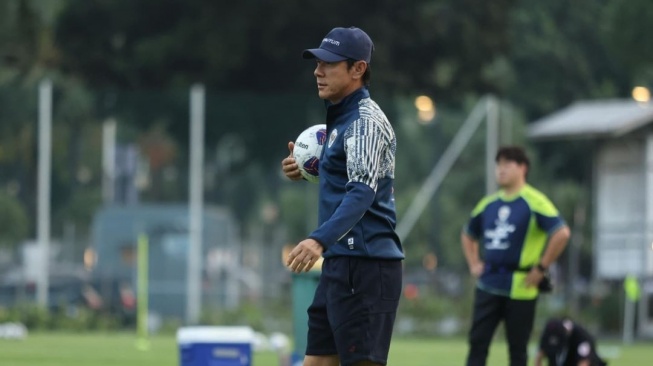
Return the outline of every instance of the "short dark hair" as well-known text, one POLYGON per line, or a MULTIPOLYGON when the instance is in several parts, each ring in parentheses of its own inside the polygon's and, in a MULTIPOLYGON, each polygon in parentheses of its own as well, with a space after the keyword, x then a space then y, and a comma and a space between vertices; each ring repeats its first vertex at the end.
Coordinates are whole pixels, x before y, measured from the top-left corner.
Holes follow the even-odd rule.
MULTIPOLYGON (((370 85, 371 77, 371 67, 370 63, 367 63, 367 67, 365 72, 363 75, 362 79, 363 83, 366 87, 370 85)), ((349 70, 358 60, 348 59, 347 60, 347 66, 349 70)))
POLYGON ((523 147, 517 146, 501 146, 498 151, 495 158, 495 162, 498 162, 501 158, 509 161, 513 161, 520 165, 524 164, 528 169, 530 166, 530 162, 528 157, 523 147))

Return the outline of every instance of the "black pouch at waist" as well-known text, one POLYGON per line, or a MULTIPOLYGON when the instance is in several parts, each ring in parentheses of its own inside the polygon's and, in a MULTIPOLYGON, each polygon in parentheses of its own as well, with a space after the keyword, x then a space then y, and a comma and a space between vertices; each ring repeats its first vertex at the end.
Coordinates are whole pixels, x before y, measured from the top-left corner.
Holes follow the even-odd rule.
MULTIPOLYGON (((491 272, 499 273, 516 272, 530 272, 533 267, 532 266, 526 267, 517 267, 502 265, 498 266, 496 265, 486 264, 486 271, 491 272)), ((553 284, 550 276, 548 272, 543 274, 543 278, 538 285, 538 289, 540 293, 549 293, 553 291, 553 284)))
MULTIPOLYGON (((550 275, 547 270, 547 272, 543 273, 543 277, 541 281, 540 281, 538 285, 538 289, 540 293, 549 293, 553 291, 553 284, 550 275)), ((530 272, 530 270, 534 267, 530 266, 532 267, 525 267, 519 268, 515 271, 522 272, 530 272)))

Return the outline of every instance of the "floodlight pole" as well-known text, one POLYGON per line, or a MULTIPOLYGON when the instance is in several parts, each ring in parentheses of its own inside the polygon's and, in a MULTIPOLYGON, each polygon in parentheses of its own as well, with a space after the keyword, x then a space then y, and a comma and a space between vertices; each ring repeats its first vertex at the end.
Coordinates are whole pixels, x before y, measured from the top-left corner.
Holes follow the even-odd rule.
POLYGON ((115 183, 116 137, 117 123, 114 118, 110 118, 105 120, 102 127, 102 153, 103 175, 103 185, 102 190, 104 203, 109 204, 114 202, 115 192, 115 183))
POLYGON ((51 142, 52 110, 52 83, 49 79, 44 79, 39 86, 38 142, 38 179, 37 208, 38 212, 37 217, 38 221, 37 226, 37 237, 40 260, 40 268, 37 279, 37 303, 42 307, 46 307, 48 302, 49 272, 50 223, 50 199, 51 157, 52 153, 51 142))
POLYGON ((203 216, 203 182, 204 148, 205 100, 205 91, 202 84, 194 84, 190 91, 190 153, 189 212, 189 242, 187 268, 187 287, 186 320, 188 324, 198 324, 200 317, 202 296, 201 289, 203 216))
POLYGON ((491 194, 497 190, 497 186, 495 178, 495 155, 498 149, 499 133, 499 104, 497 100, 494 96, 490 95, 486 97, 486 115, 487 113, 486 130, 486 194, 491 194))
POLYGON ((138 283, 137 292, 137 341, 136 345, 139 350, 149 350, 149 327, 148 323, 149 313, 149 238, 147 234, 142 233, 138 235, 137 244, 137 285, 138 283))

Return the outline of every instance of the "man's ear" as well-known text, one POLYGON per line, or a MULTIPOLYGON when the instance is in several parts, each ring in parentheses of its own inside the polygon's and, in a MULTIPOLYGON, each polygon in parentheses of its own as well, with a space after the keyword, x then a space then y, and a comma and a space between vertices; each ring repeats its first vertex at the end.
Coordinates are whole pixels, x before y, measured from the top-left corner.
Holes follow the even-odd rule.
POLYGON ((358 61, 354 63, 353 67, 353 71, 354 71, 353 75, 355 79, 362 78, 362 77, 367 69, 368 65, 365 61, 358 61))

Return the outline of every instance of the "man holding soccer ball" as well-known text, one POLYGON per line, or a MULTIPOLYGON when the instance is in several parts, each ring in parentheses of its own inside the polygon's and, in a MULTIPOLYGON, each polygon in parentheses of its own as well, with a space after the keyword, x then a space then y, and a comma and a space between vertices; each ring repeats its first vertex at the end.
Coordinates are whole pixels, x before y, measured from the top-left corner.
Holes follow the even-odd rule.
MULTIPOLYGON (((333 28, 324 38, 318 48, 304 50, 303 58, 316 60, 315 75, 319 97, 326 102, 327 141, 319 163, 319 186, 318 228, 292 250, 287 259, 287 266, 294 272, 309 271, 320 257, 324 257, 320 279, 311 305, 308 310, 308 336, 304 366, 365 366, 386 365, 393 327, 401 291, 403 249, 395 230, 396 218, 393 190, 396 138, 392 127, 382 110, 370 97, 368 89, 371 57, 374 47, 371 38, 360 28, 333 28)), ((301 180, 302 176, 292 155, 294 145, 291 141, 288 145, 291 155, 282 161, 282 171, 290 180, 301 180)))

